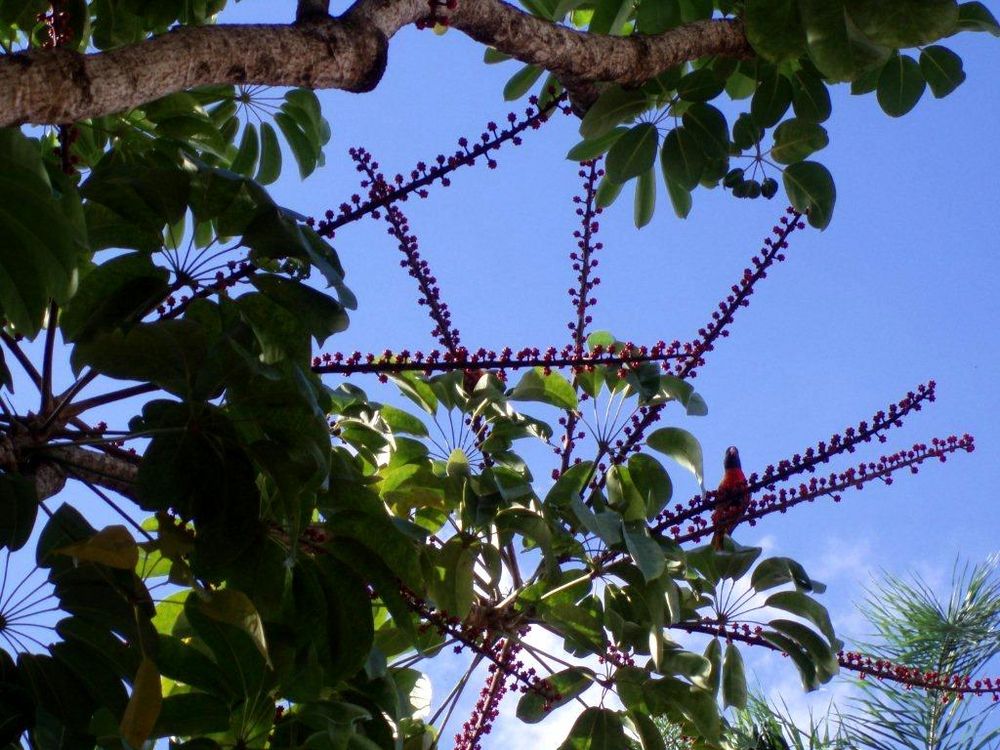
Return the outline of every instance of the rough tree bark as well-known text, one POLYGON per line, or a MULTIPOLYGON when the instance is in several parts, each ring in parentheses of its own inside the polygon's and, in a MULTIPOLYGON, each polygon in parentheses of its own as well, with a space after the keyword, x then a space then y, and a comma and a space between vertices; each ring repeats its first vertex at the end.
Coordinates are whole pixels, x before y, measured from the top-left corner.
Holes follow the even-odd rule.
MULTIPOLYGON (((403 27, 431 17, 428 0, 359 0, 344 14, 336 18, 320 16, 295 24, 184 27, 151 39, 114 50, 86 55, 64 49, 35 50, 0 58, 0 126, 63 123, 113 113, 184 89, 211 84, 254 84, 335 88, 358 92, 370 91, 379 83, 385 69, 390 38, 403 27)), ((524 13, 501 0, 461 0, 447 18, 452 27, 523 62, 539 65, 574 85, 593 82, 640 83, 675 65, 707 55, 747 57, 752 54, 740 21, 717 19, 692 23, 658 35, 604 36, 576 31, 524 13)))

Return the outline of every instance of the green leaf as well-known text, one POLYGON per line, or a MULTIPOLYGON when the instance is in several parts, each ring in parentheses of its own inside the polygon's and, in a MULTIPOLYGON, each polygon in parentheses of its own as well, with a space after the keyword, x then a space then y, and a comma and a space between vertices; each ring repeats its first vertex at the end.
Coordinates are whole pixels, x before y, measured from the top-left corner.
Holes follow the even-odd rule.
POLYGON ((672 182, 687 191, 693 190, 698 184, 705 168, 705 155, 698 138, 685 127, 681 126, 670 131, 664 140, 661 152, 661 166, 668 184, 672 182))
POLYGON ((860 31, 875 43, 891 48, 902 48, 926 45, 952 33, 959 19, 958 3, 954 0, 894 0, 890 2, 873 2, 869 0, 848 0, 847 9, 860 31))
POLYGON ((630 745, 624 731, 621 715, 606 708, 588 707, 580 714, 563 743, 559 746, 558 750, 629 750, 630 745))
POLYGON ((798 591, 784 591, 773 594, 764 602, 764 606, 768 606, 783 610, 808 620, 818 627, 827 638, 833 650, 840 650, 843 644, 836 636, 826 608, 821 605, 805 593, 798 591))
POLYGON ((260 127, 260 158, 255 180, 262 185, 272 184, 280 175, 282 164, 282 158, 280 146, 274 129, 269 123, 263 122, 260 127))
POLYGON ((637 31, 644 34, 658 34, 679 25, 682 19, 678 0, 642 0, 639 4, 636 14, 637 31))
POLYGON ((859 30, 847 13, 846 0, 799 0, 800 13, 806 33, 807 47, 810 58, 819 70, 832 82, 853 81, 869 69, 883 65, 890 54, 890 50, 874 43, 859 30))
POLYGON ((701 445, 694 436, 689 432, 680 428, 666 427, 657 430, 649 435, 646 442, 648 446, 671 457, 682 466, 693 473, 697 481, 704 492, 703 465, 703 457, 701 445))
POLYGON ((923 49, 919 59, 920 71, 930 87, 935 98, 941 98, 953 92, 966 78, 961 57, 944 46, 931 46, 923 49))
POLYGON ((268 274, 257 274, 250 280, 268 299, 288 311, 303 328, 322 346, 330 335, 347 329, 349 322, 348 316, 341 304, 325 294, 297 281, 276 275, 268 274))
POLYGON ((545 69, 532 65, 526 65, 509 79, 504 88, 503 93, 504 99, 508 101, 513 101, 519 99, 527 93, 542 75, 545 69))
MULTIPOLYGON (((16 129, 0 128, 0 223, 4 228, 3 241, 0 245, 0 312, 22 334, 30 338, 38 332, 50 300, 54 298, 61 303, 68 299, 76 284, 77 262, 82 253, 83 239, 61 202, 56 199, 41 159, 37 142, 28 139, 16 129)), ((75 191, 70 187, 65 201, 79 200, 75 191)))
POLYGON ((518 384, 506 395, 510 400, 521 401, 536 401, 548 404, 566 410, 575 410, 578 406, 577 396, 572 386, 563 376, 556 372, 546 375, 542 367, 537 367, 525 372, 518 384))
POLYGON ((734 123, 732 129, 733 141, 736 146, 742 150, 748 149, 759 143, 763 136, 763 129, 756 125, 749 113, 741 113, 734 123))
POLYGON ((816 162, 804 161, 787 166, 783 174, 783 183, 790 202, 795 209, 807 214, 809 223, 816 228, 825 229, 831 221, 836 199, 836 191, 832 176, 824 166, 816 162))
POLYGON ((601 208, 606 208, 613 204, 621 192, 623 184, 611 180, 605 175, 599 183, 595 198, 596 205, 601 208))
POLYGON ((100 332, 120 327, 125 328, 137 322, 167 296, 169 289, 169 274, 165 269, 156 267, 146 253, 129 253, 112 259, 96 267, 84 278, 78 290, 60 316, 60 323, 65 341, 79 341, 100 332))
POLYGON ((630 119, 646 109, 647 105, 646 95, 637 89, 624 89, 618 86, 612 86, 603 92, 587 112, 580 124, 580 135, 587 139, 593 139, 603 135, 621 123, 630 119))
POLYGON ((622 525, 623 534, 627 549, 646 580, 651 581, 661 577, 666 567, 666 560, 662 549, 656 541, 651 537, 646 523, 642 521, 627 522, 623 520, 622 525))
POLYGON ((559 507, 565 507, 575 498, 579 497, 586 484, 592 477, 593 461, 584 461, 579 464, 572 465, 566 471, 561 474, 545 497, 545 505, 553 505, 559 507))
POLYGON ((382 419, 393 432, 412 434, 425 437, 429 434, 426 426, 422 420, 402 410, 390 405, 382 405, 379 409, 379 414, 382 419))
POLYGON ((793 108, 797 118, 810 122, 821 123, 830 117, 832 110, 832 104, 827 86, 820 77, 803 68, 794 73, 791 80, 792 84, 793 108))
POLYGON ((810 578, 800 563, 788 557, 772 557, 764 560, 756 567, 751 577, 751 586, 758 592, 791 582, 795 585, 797 590, 809 592, 823 593, 826 589, 825 585, 810 578))
POLYGON ((672 496, 672 484, 668 474, 658 460, 650 455, 639 453, 630 457, 627 466, 630 479, 642 500, 645 518, 652 520, 663 508, 672 496))
POLYGON ((747 687, 743 660, 739 650, 733 642, 727 644, 724 661, 722 686, 723 704, 725 708, 734 707, 741 710, 745 708, 747 703, 747 687))
MULTIPOLYGON (((201 736, 225 731, 229 728, 231 713, 227 704, 218 697, 200 692, 170 694, 163 698, 159 714, 151 736, 157 738, 176 736, 201 736)), ((196 739, 184 744, 191 750, 212 750, 218 746, 205 742, 199 746, 196 739)))
POLYGON ((789 620, 775 619, 767 623, 770 627, 795 641, 801 645, 815 666, 816 676, 820 682, 825 683, 839 673, 839 664, 836 656, 827 643, 815 632, 801 623, 789 620))
POLYGON ((11 552, 22 548, 30 538, 37 516, 38 500, 35 482, 30 478, 18 474, 5 472, 0 475, 0 546, 5 547, 11 552))
POLYGON ((746 5, 743 16, 748 41, 755 51, 765 59, 775 62, 798 58, 805 53, 806 45, 805 32, 800 18, 798 0, 750 0, 746 5))
POLYGON ((694 103, 685 110, 682 119, 685 132, 693 136, 700 145, 704 154, 707 159, 723 157, 727 157, 729 150, 729 131, 727 122, 723 113, 712 105, 701 103, 694 103))
POLYGON ((553 673, 545 678, 551 690, 559 695, 558 699, 552 700, 533 690, 524 693, 517 705, 516 714, 519 719, 527 723, 537 723, 543 719, 553 710, 573 700, 594 684, 595 673, 591 670, 583 667, 572 667, 553 673))
POLYGON ((433 554, 433 573, 429 581, 431 595, 439 608, 446 611, 449 615, 464 618, 471 608, 475 595, 473 588, 473 569, 477 556, 475 548, 464 545, 462 538, 456 536, 451 539, 439 550, 433 554))
POLYGON ((677 84, 677 94, 683 101, 700 102, 705 102, 713 99, 721 93, 725 85, 725 80, 719 78, 711 68, 700 68, 684 75, 677 84))
POLYGON ((791 82, 775 68, 764 79, 759 82, 758 87, 751 101, 751 116, 757 126, 767 128, 776 124, 791 105, 793 92, 791 82))
POLYGON ((260 139, 258 138, 256 126, 252 123, 248 123, 244 129, 239 148, 230 165, 230 169, 234 172, 248 176, 252 176, 257 164, 260 153, 260 139))
POLYGON ((818 689, 821 684, 816 676, 816 667, 805 651, 797 642, 779 633, 765 629, 761 634, 762 638, 776 647, 791 658, 799 671, 804 690, 808 692, 818 689))
POLYGON ((959 17, 955 30, 978 31, 990 33, 995 36, 1000 36, 1000 25, 990 11, 980 2, 967 2, 959 4, 959 17))
POLYGON ((606 173, 611 180, 621 183, 650 170, 654 164, 659 138, 656 126, 651 123, 643 123, 633 127, 616 141, 609 151, 605 163, 606 173))
POLYGON ((315 143, 311 141, 309 137, 298 122, 287 111, 280 111, 275 114, 274 118, 291 150, 299 169, 300 178, 305 179, 316 169, 321 153, 315 143))
POLYGON ((625 127, 616 127, 603 135, 592 139, 585 139, 570 149, 566 158, 573 161, 587 161, 595 158, 603 154, 629 129, 625 127))
POLYGON ((634 222, 636 227, 640 228, 648 224, 652 218, 655 210, 656 188, 656 170, 651 166, 649 170, 639 175, 636 183, 634 207, 634 222))
POLYGON ((900 117, 913 109, 921 98, 926 87, 926 82, 921 72, 921 65, 910 56, 895 54, 884 66, 878 80, 877 97, 879 104, 885 113, 893 117, 900 117))
POLYGON ((770 154, 777 163, 789 164, 801 161, 811 154, 826 147, 830 141, 826 131, 821 125, 796 118, 782 122, 774 131, 773 136, 775 142, 770 154))
POLYGON ((665 175, 665 182, 672 206, 677 217, 682 219, 687 217, 692 207, 692 203, 691 190, 682 186, 665 175))

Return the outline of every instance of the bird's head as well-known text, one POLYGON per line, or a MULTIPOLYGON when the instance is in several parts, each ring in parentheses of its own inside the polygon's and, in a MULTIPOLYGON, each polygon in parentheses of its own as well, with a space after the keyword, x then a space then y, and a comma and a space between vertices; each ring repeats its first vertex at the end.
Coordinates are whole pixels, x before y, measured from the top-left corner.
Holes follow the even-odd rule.
POLYGON ((726 449, 724 460, 724 468, 725 470, 741 468, 741 464, 738 450, 735 446, 731 446, 726 449))

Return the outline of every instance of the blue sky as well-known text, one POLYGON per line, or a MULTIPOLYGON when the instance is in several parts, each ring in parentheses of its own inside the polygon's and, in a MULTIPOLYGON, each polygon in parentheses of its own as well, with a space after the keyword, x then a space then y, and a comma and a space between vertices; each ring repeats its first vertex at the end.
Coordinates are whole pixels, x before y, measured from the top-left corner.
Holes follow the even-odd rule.
MULTIPOLYGON (((693 431, 704 445, 708 486, 718 483, 725 446, 738 445, 747 470, 760 469, 862 421, 931 377, 938 382, 938 401, 891 432, 888 444, 866 446, 838 468, 938 436, 971 432, 978 448, 892 484, 846 494, 841 505, 823 501, 737 532, 737 540, 794 557, 831 586, 825 599, 844 637, 864 636, 851 604, 874 573, 918 571, 934 585, 944 585, 956 558, 978 562, 1000 549, 1000 489, 996 453, 1000 439, 1000 355, 995 328, 1000 263, 999 160, 996 144, 1000 107, 995 75, 999 40, 969 33, 947 43, 964 57, 969 80, 947 99, 935 100, 927 93, 914 112, 896 121, 881 113, 873 96, 855 98, 836 90, 829 147, 818 155, 837 179, 838 199, 833 223, 824 233, 809 229, 793 237, 787 262, 773 269, 695 382, 709 406, 709 416, 668 421, 693 431)), ((560 116, 516 148, 504 147, 496 170, 477 168, 457 172, 450 187, 403 205, 468 347, 560 346, 566 342, 573 277, 567 258, 576 224, 571 197, 579 191, 578 167, 563 156, 578 139, 575 120, 560 116)), ((501 88, 517 65, 483 66, 482 48, 454 30, 442 36, 406 29, 392 40, 387 76, 372 94, 319 93, 333 132, 325 166, 302 184, 290 167, 272 192, 289 207, 318 216, 360 189, 346 149, 363 144, 391 174, 454 149, 458 136, 477 137, 485 123, 525 107, 502 101, 501 88)), ((720 190, 695 192, 695 207, 686 221, 676 220, 661 189, 655 220, 641 231, 634 228, 629 192, 601 217, 600 288, 594 326, 638 342, 691 338, 737 279, 784 208, 783 198, 739 202, 720 190)), ((328 350, 432 349, 428 320, 415 303, 415 283, 398 267, 399 252, 382 224, 369 219, 341 230, 335 243, 360 304, 348 331, 328 341, 328 350)), ((285 20, 295 4, 245 0, 222 15, 225 22, 285 20)), ((752 663, 763 683, 787 687, 787 699, 797 696, 797 679, 787 661, 755 658, 752 663)), ((679 469, 671 471, 679 500, 695 494, 694 483, 679 469)), ((500 722, 500 737, 521 729, 500 722)), ((447 667, 434 690, 443 697, 447 667)))

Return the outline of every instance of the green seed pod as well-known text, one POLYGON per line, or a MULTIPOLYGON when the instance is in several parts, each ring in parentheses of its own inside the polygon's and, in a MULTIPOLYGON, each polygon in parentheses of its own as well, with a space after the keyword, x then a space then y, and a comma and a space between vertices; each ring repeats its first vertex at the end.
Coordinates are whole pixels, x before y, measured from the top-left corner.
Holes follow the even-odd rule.
POLYGON ((740 168, 734 168, 727 173, 724 178, 723 181, 724 186, 730 188, 734 188, 743 181, 744 170, 740 168))

